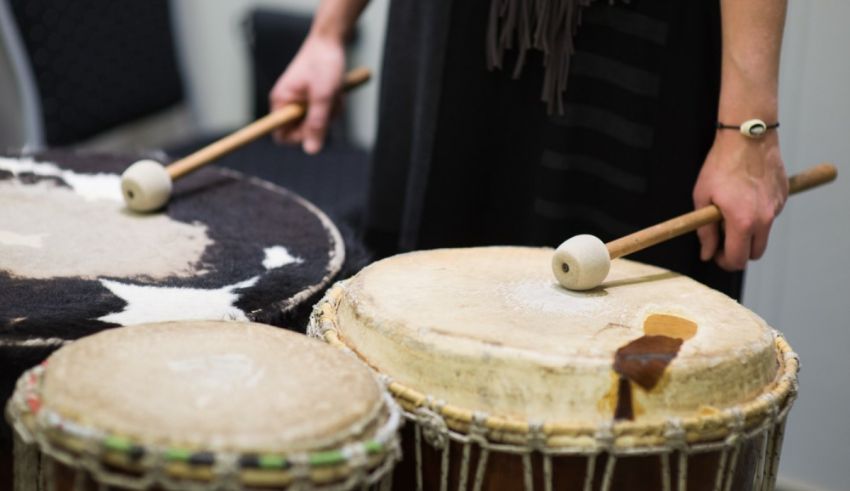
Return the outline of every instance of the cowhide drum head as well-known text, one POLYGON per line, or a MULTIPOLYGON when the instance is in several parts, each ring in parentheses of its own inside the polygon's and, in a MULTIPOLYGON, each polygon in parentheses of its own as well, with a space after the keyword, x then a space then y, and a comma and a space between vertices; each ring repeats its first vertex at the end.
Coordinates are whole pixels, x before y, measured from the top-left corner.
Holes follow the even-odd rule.
POLYGON ((137 158, 56 152, 32 157, 0 157, 0 361, 3 399, 7 398, 18 375, 64 343, 111 327, 172 320, 246 320, 290 327, 304 321, 315 298, 338 274, 344 260, 344 244, 336 227, 319 209, 295 194, 274 185, 230 171, 208 167, 176 182, 170 203, 159 213, 137 214, 126 209, 120 191, 120 173, 137 158))

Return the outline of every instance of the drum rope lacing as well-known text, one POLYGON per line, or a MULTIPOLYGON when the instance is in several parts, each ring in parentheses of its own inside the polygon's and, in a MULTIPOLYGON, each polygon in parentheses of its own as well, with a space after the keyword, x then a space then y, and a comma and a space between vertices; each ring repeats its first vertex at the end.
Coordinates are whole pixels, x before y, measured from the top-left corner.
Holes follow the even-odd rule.
POLYGON ((41 404, 40 389, 45 363, 29 370, 18 379, 15 392, 7 405, 7 417, 16 432, 16 453, 31 451, 33 443, 45 456, 46 479, 52 480, 54 461, 76 470, 75 490, 86 480, 86 472, 102 486, 119 486, 125 489, 142 490, 157 485, 166 490, 193 491, 240 491, 252 489, 252 484, 244 484, 241 471, 252 470, 286 473, 278 478, 286 482, 285 489, 302 489, 306 486, 315 491, 345 491, 361 485, 386 487, 391 478, 391 470, 401 453, 397 430, 401 423, 402 411, 386 391, 382 392, 383 406, 387 411, 386 419, 375 431, 370 440, 350 442, 336 450, 298 453, 287 455, 263 455, 255 457, 259 465, 246 467, 247 454, 227 452, 191 452, 182 449, 142 446, 62 417, 41 404), (323 484, 311 482, 311 470, 344 465, 350 473, 345 479, 323 484), (187 479, 185 473, 176 478, 168 468, 175 465, 189 467, 195 471, 206 468, 212 479, 202 481, 187 479), (104 465, 106 456, 116 454, 132 464, 132 474, 104 465), (71 449, 56 441, 65 436, 65 443, 74 443, 71 449))
MULTIPOLYGON (((482 413, 449 406, 442 400, 437 406, 435 399, 396 382, 369 364, 403 407, 405 418, 416 423, 417 489, 422 490, 420 432, 440 443, 441 460, 447 462, 451 445, 443 443, 446 438, 461 445, 466 456, 468 446, 474 444, 479 447, 479 462, 472 490, 479 491, 483 485, 484 467, 490 451, 522 455, 524 484, 527 491, 533 491, 533 472, 531 456, 535 451, 543 455, 544 491, 552 490, 551 458, 559 456, 584 456, 588 458, 584 486, 585 491, 593 489, 598 456, 604 455, 606 459, 601 481, 601 491, 610 491, 617 458, 634 456, 660 456, 664 491, 673 490, 671 455, 677 456, 676 490, 686 491, 688 458, 693 455, 720 451, 720 457, 714 485, 714 491, 731 491, 739 454, 744 443, 761 437, 761 450, 758 454, 753 490, 771 490, 775 486, 779 457, 786 418, 796 397, 799 360, 780 332, 773 331, 776 348, 782 355, 783 371, 769 391, 758 396, 754 401, 723 409, 719 414, 697 418, 672 418, 661 425, 641 425, 608 421, 596 427, 588 439, 587 429, 555 423, 542 424, 508 420, 482 413)), ((343 293, 344 281, 334 286, 314 308, 308 327, 308 335, 323 340, 364 360, 339 338, 335 313, 343 293)), ((461 462, 459 489, 464 490, 469 477, 468 458, 464 457, 461 462)), ((441 491, 447 489, 448 469, 441 466, 441 491)))

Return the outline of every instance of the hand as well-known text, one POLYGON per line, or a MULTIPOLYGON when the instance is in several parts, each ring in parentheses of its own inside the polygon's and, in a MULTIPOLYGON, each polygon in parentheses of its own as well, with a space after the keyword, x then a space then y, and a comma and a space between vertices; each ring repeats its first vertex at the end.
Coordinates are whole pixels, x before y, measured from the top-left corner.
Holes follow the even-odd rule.
POLYGON ((704 163, 693 191, 694 204, 698 208, 714 203, 722 212, 725 238, 721 248, 719 224, 706 225, 697 230, 701 245, 700 257, 704 262, 713 258, 721 268, 731 271, 744 269, 749 259, 759 259, 765 252, 772 223, 783 207, 788 195, 788 183, 779 148, 777 132, 771 129, 762 139, 751 140, 732 130, 718 131, 713 145, 704 163))
POLYGON ((335 108, 340 105, 345 65, 345 53, 343 44, 339 40, 311 35, 306 39, 296 56, 278 80, 269 95, 271 109, 275 110, 291 102, 305 102, 309 105, 306 117, 298 123, 277 130, 273 135, 276 141, 296 144, 301 143, 305 152, 315 154, 321 150, 329 124, 335 108))

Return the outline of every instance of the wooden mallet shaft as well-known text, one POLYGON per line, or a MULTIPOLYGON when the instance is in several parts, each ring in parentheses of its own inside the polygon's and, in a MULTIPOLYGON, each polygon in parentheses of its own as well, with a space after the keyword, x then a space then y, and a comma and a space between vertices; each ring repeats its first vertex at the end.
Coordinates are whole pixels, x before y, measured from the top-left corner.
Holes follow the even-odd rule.
MULTIPOLYGON (((176 180, 196 170, 228 153, 269 133, 282 126, 296 122, 305 116, 307 111, 306 103, 291 103, 269 114, 189 155, 166 166, 166 171, 172 180, 176 180)), ((343 87, 346 92, 363 84, 371 78, 371 71, 361 66, 350 71, 345 75, 343 87)))
MULTIPOLYGON (((611 259, 622 257, 695 230, 702 226, 722 220, 722 215, 718 207, 714 205, 709 205, 612 241, 605 244, 611 259)), ((837 176, 837 170, 834 165, 827 163, 821 163, 789 178, 789 195, 798 193, 834 180, 837 176)))

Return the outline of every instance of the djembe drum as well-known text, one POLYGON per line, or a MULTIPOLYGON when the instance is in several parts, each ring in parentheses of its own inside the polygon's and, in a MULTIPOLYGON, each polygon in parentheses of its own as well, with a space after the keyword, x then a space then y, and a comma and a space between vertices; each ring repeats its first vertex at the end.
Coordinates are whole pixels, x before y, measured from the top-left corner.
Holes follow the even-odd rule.
MULTIPOLYGON (((19 375, 65 343, 110 327, 185 319, 246 320, 288 327, 305 327, 311 307, 343 267, 345 252, 340 234, 325 214, 301 197, 267 182, 222 169, 205 168, 177 182, 170 204, 161 213, 137 214, 126 209, 120 189, 120 172, 137 158, 112 155, 53 152, 30 157, 0 157, 0 333, 0 399, 7 400, 19 375)), ((0 489, 5 488, 3 476, 11 446, 7 426, 0 425, 0 489)))
POLYGON ((775 482, 785 420, 796 393, 797 358, 779 333, 737 302, 686 277, 659 268, 625 260, 614 260, 608 280, 599 288, 585 292, 566 291, 555 282, 550 269, 552 249, 495 247, 425 251, 399 255, 375 263, 330 290, 315 311, 308 332, 355 353, 380 374, 414 426, 403 433, 405 457, 395 478, 401 489, 574 490, 731 490, 772 489, 775 482))
POLYGON ((397 406, 370 371, 353 357, 299 334, 264 325, 244 322, 199 321, 151 324, 107 330, 65 346, 20 378, 6 414, 16 431, 16 490, 78 491, 144 489, 191 490, 299 489, 304 490, 388 489, 391 469, 398 456, 397 429, 402 418, 397 406))

